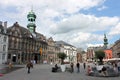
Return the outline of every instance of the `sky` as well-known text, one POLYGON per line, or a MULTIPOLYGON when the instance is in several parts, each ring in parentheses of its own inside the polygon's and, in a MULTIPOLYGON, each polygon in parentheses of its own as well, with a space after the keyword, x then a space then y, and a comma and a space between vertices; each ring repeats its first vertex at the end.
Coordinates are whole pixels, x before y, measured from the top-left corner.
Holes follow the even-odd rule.
POLYGON ((120 0, 1 0, 0 3, 0 21, 7 21, 8 23, 8 27, 12 26, 15 22, 18 22, 18 24, 26 28, 27 28, 28 21, 27 18, 27 14, 33 9, 37 17, 35 22, 37 26, 36 29, 37 32, 42 34, 47 37, 45 38, 53 37, 53 40, 57 41, 62 40, 78 48, 82 48, 84 49, 88 47, 98 46, 103 45, 103 43, 104 33, 107 36, 109 45, 116 43, 114 42, 118 40, 119 40, 120 36, 120 8, 120 0))

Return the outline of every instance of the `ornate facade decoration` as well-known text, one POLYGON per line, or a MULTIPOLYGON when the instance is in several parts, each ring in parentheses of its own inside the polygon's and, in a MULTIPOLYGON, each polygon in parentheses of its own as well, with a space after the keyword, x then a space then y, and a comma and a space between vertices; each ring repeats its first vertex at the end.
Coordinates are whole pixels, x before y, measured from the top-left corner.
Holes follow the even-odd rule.
POLYGON ((43 61, 45 59, 47 59, 47 44, 48 45, 46 41, 46 37, 45 36, 41 34, 36 32, 35 29, 36 27, 35 22, 36 16, 32 10, 27 16, 29 22, 27 26, 28 29, 25 28, 19 25, 17 22, 12 25, 14 26, 9 27, 7 30, 7 31, 9 38, 8 56, 8 61, 11 61, 15 63, 24 63, 28 61, 29 60, 33 60, 37 63, 39 63, 43 61), (45 53, 46 55, 44 55, 45 53))

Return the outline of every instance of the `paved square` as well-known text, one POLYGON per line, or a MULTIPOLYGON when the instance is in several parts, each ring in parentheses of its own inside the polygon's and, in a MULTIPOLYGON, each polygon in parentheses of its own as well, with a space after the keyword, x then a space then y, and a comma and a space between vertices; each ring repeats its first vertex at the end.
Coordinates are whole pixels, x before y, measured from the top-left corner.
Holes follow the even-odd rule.
POLYGON ((80 73, 77 73, 75 68, 75 72, 73 73, 68 72, 64 72, 52 73, 51 70, 52 66, 47 64, 37 64, 37 66, 36 64, 32 70, 31 68, 31 73, 29 74, 27 74, 27 69, 25 68, 20 69, 4 75, 3 77, 0 77, 0 80, 120 80, 120 77, 95 77, 87 76, 85 75, 85 71, 81 65, 81 69, 80 73))

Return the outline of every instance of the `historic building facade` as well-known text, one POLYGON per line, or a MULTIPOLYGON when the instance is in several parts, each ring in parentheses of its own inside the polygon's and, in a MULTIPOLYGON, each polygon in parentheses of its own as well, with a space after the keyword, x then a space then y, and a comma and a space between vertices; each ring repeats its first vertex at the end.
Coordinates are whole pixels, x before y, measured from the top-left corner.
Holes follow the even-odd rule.
POLYGON ((120 58, 120 39, 116 41, 112 47, 111 46, 113 58, 120 58))
POLYGON ((105 51, 104 49, 105 55, 105 59, 109 59, 113 58, 112 54, 112 50, 110 49, 106 49, 105 51))
POLYGON ((8 35, 9 39, 8 56, 8 61, 10 61, 16 63, 24 63, 28 61, 29 60, 35 60, 37 64, 38 63, 41 62, 45 59, 47 59, 47 56, 43 55, 47 53, 46 51, 47 49, 47 45, 48 45, 46 41, 47 41, 45 36, 41 34, 36 32, 36 28, 35 21, 36 17, 35 13, 31 10, 27 16, 28 20, 29 24, 28 22, 27 28, 29 29, 27 29, 19 25, 17 22, 12 25, 14 26, 9 27, 7 30, 8 35))
POLYGON ((60 49, 56 44, 56 43, 53 39, 52 37, 51 37, 47 39, 48 46, 47 50, 48 54, 47 53, 48 57, 48 63, 54 63, 59 62, 59 57, 58 59, 57 53, 61 52, 60 51, 60 49))
POLYGON ((0 21, 0 64, 2 64, 7 62, 8 50, 8 35, 6 34, 7 22, 6 23, 5 21, 3 26, 3 22, 0 21))
POLYGON ((74 61, 78 60, 76 58, 76 52, 77 54, 76 47, 72 46, 73 45, 63 44, 62 42, 62 46, 57 44, 58 43, 51 38, 53 37, 51 37, 47 39, 44 35, 37 32, 36 31, 37 26, 36 26, 35 22, 36 18, 36 16, 32 9, 27 16, 28 20, 28 23, 27 28, 23 27, 22 26, 18 24, 18 22, 15 23, 11 26, 7 28, 7 33, 9 38, 8 41, 9 45, 8 46, 8 56, 7 61, 10 62, 17 63, 21 63, 19 64, 25 63, 30 60, 34 60, 37 63, 41 63, 45 62, 49 63, 53 62, 51 63, 59 62, 60 60, 57 55, 57 53, 61 52, 65 52, 67 55, 68 56, 66 60, 68 61, 69 60, 74 61))
POLYGON ((84 54, 85 56, 85 51, 81 48, 77 48, 77 62, 85 62, 85 59, 86 61, 84 54))
POLYGON ((56 41, 56 45, 60 47, 60 52, 64 52, 67 56, 67 58, 63 61, 68 62, 77 62, 77 48, 63 41, 56 41))
POLYGON ((95 56, 94 47, 88 47, 87 50, 86 57, 87 55, 87 60, 88 62, 92 62, 93 61, 95 56))

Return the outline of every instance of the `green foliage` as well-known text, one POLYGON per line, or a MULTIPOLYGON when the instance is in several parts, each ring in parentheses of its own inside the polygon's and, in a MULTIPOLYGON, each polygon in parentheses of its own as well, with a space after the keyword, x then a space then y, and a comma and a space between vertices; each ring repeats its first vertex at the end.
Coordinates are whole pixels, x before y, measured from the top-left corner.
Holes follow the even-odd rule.
POLYGON ((98 64, 103 64, 103 59, 105 56, 105 52, 101 50, 95 52, 95 57, 100 60, 100 63, 98 64))
POLYGON ((105 56, 105 52, 101 50, 95 52, 95 57, 98 59, 102 57, 103 59, 105 56))
POLYGON ((57 55, 61 60, 62 61, 61 64, 65 63, 63 62, 64 60, 67 56, 65 53, 58 53, 58 55, 57 55))

